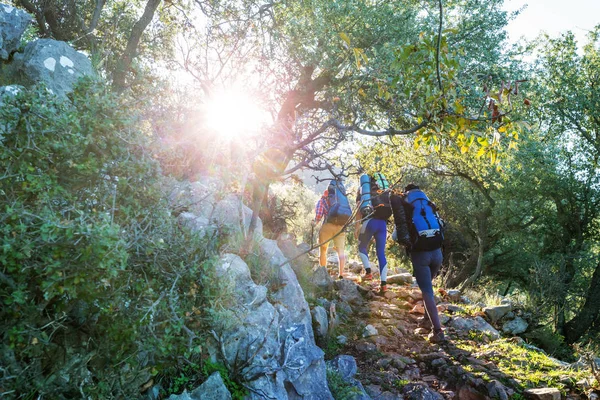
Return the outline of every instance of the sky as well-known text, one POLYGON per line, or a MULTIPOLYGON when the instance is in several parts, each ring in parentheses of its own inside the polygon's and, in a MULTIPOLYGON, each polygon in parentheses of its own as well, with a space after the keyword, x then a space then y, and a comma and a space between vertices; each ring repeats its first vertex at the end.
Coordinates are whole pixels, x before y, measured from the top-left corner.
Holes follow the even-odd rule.
POLYGON ((591 30, 595 25, 600 24, 600 0, 505 0, 505 10, 514 11, 527 4, 525 10, 513 21, 508 26, 509 40, 512 42, 517 40, 522 36, 530 40, 535 38, 542 32, 546 32, 552 37, 556 37, 570 29, 575 35, 579 43, 586 39, 587 31, 591 30))

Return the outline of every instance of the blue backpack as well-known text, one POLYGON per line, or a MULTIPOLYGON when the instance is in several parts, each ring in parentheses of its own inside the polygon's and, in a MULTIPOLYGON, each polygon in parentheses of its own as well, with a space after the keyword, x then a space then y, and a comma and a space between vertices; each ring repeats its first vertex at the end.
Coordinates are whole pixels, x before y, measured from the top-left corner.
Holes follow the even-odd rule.
POLYGON ((328 187, 329 213, 328 211, 326 222, 335 224, 336 225, 345 225, 352 215, 352 211, 349 203, 343 183, 337 180, 331 180, 331 181, 328 187))
POLYGON ((430 201, 423 191, 419 189, 413 189, 406 194, 404 199, 406 216, 412 244, 412 249, 418 251, 428 251, 435 250, 442 247, 443 237, 443 224, 440 218, 434 203, 430 201))

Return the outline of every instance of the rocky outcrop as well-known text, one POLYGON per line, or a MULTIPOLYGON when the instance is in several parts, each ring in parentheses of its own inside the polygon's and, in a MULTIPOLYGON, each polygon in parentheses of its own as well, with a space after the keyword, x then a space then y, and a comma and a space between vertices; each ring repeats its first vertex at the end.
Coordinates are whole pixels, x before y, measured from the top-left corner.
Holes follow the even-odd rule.
POLYGON ((72 91, 78 80, 82 77, 95 75, 91 62, 86 55, 77 51, 65 42, 48 39, 39 39, 26 44, 22 52, 18 51, 22 35, 33 18, 26 13, 11 6, 0 5, 0 60, 8 61, 0 65, 0 85, 21 85, 28 87, 42 83, 50 91, 57 96, 63 98, 72 91))
POLYGON ((28 87, 42 82, 51 92, 60 97, 64 97, 73 90, 75 84, 82 76, 94 76, 95 74, 90 61, 87 56, 77 51, 64 42, 48 39, 39 39, 26 45, 23 53, 15 53, 12 62, 7 68, 9 83, 17 83, 28 87))
POLYGON ((180 395, 171 395, 167 400, 231 400, 232 398, 231 394, 225 385, 221 376, 218 372, 215 372, 200 386, 188 394, 186 390, 180 395))
POLYGON ((8 60, 11 54, 16 51, 20 43, 21 37, 31 22, 32 21, 32 17, 24 11, 8 5, 0 4, 0 60, 8 60))
MULTIPOLYGON (((281 289, 274 294, 273 299, 275 306, 266 300, 267 288, 253 283, 248 267, 242 259, 232 254, 223 255, 216 266, 215 274, 222 286, 220 291, 226 308, 227 318, 216 318, 215 335, 215 342, 210 350, 213 358, 225 360, 230 369, 243 376, 251 390, 250 398, 261 398, 255 393, 260 393, 280 399, 308 396, 317 399, 332 399, 328 389, 325 374, 324 354, 315 344, 308 307, 300 290, 294 294, 293 286, 300 287, 292 278, 293 273, 288 265, 287 285, 291 290, 281 289)), ((275 259, 282 255, 274 254, 275 259)))

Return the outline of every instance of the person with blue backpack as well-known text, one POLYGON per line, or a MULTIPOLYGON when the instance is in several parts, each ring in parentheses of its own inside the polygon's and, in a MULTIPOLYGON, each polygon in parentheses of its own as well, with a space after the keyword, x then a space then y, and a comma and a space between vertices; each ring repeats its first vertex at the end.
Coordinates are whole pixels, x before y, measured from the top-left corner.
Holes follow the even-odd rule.
POLYGON ((368 248, 373 237, 375 239, 376 253, 379 265, 380 277, 380 293, 386 292, 387 286, 386 282, 388 268, 385 252, 385 248, 387 237, 387 222, 392 215, 392 210, 390 200, 390 192, 388 182, 382 173, 377 173, 372 176, 365 174, 360 177, 360 189, 357 196, 357 202, 358 210, 356 218, 357 222, 355 226, 355 236, 358 240, 358 246, 359 254, 365 270, 365 274, 362 280, 372 280, 372 274, 368 254, 368 248))
POLYGON ((352 213, 343 183, 338 178, 330 181, 329 185, 316 205, 315 212, 315 218, 313 221, 313 226, 323 220, 323 223, 319 231, 319 266, 327 267, 327 252, 329 243, 333 241, 339 260, 339 273, 338 278, 343 280, 345 265, 345 232, 343 232, 344 227, 350 218, 352 213))
POLYGON ((416 184, 410 184, 405 187, 403 195, 395 195, 390 198, 396 227, 393 237, 398 243, 404 246, 409 254, 413 268, 413 274, 422 293, 426 314, 434 329, 429 336, 429 341, 433 343, 440 343, 446 340, 441 325, 437 308, 435 302, 432 281, 438 273, 442 264, 443 222, 439 216, 435 205, 416 184))

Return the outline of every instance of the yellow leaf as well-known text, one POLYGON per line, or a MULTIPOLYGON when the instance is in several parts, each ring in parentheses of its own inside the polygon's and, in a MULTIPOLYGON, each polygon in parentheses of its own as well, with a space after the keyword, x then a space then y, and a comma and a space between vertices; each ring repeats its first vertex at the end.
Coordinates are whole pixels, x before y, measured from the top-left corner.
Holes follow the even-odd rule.
POLYGON ((481 147, 478 151, 476 155, 477 158, 481 158, 486 152, 486 149, 483 147, 481 147))
POLYGON ((467 146, 462 146, 461 149, 460 148, 462 154, 466 153, 468 151, 469 147, 467 146))
POLYGON ((355 56, 355 60, 357 68, 358 69, 360 69, 361 65, 360 49, 356 48, 353 48, 354 56, 355 56))
POLYGON ((351 45, 349 44, 351 43, 349 38, 344 32, 340 32, 339 35, 344 42, 346 42, 347 45, 351 45))
POLYGON ((31 344, 35 345, 38 344, 38 339, 34 337, 31 342, 31 344))
POLYGON ((361 97, 366 97, 366 93, 365 92, 361 87, 358 91, 359 95, 363 96, 361 97))
POLYGON ((504 124, 502 127, 501 125, 498 129, 498 132, 502 133, 506 132, 507 128, 504 124))

